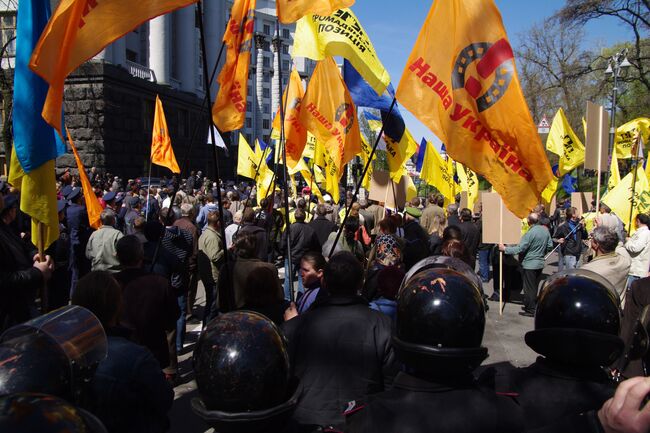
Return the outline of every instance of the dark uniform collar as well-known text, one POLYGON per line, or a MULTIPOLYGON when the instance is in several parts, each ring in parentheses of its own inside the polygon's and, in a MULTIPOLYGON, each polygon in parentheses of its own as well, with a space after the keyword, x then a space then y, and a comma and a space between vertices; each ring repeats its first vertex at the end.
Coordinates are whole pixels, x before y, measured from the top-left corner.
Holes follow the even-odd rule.
POLYGON ((601 367, 585 366, 574 366, 557 363, 543 357, 538 357, 536 361, 531 366, 535 371, 542 375, 571 380, 606 381, 608 380, 606 374, 601 367))
POLYGON ((476 383, 472 375, 456 376, 445 378, 426 379, 404 372, 399 372, 395 378, 393 384, 393 388, 419 392, 445 392, 465 388, 472 388, 476 387, 476 383))

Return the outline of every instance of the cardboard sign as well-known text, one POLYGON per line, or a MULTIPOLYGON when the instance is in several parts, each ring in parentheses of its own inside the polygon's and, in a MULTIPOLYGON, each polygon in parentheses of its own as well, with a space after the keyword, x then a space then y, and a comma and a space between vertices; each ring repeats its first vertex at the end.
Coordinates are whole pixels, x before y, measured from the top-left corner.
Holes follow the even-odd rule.
POLYGON ((587 106, 586 118, 587 126, 586 130, 585 159, 584 168, 604 172, 608 170, 608 163, 609 159, 608 152, 609 116, 606 110, 601 106, 588 101, 587 106))
POLYGON ((497 244, 501 243, 506 244, 518 244, 522 236, 521 229, 521 219, 508 210, 505 206, 499 194, 484 192, 480 194, 482 205, 482 242, 485 243, 497 244))
POLYGON ((585 213, 589 212, 591 207, 591 203, 594 198, 594 194, 591 192, 573 192, 571 195, 571 206, 576 208, 578 216, 580 216, 585 213))
POLYGON ((468 195, 467 191, 463 191, 460 193, 460 197, 459 210, 461 210, 465 208, 468 208, 468 195))
POLYGON ((388 172, 375 170, 372 174, 368 199, 385 203, 384 207, 392 209, 403 208, 406 202, 407 188, 406 176, 403 176, 398 184, 392 181, 388 172))
POLYGON ((557 208, 557 197, 555 194, 552 198, 551 202, 544 205, 545 207, 545 211, 548 216, 552 216, 557 208))

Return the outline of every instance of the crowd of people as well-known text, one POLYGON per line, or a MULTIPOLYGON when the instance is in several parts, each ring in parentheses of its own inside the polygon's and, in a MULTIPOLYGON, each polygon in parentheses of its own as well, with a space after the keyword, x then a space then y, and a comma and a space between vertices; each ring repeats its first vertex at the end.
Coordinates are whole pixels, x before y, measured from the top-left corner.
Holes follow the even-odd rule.
MULTIPOLYGON (((0 332, 69 305, 84 307, 96 316, 107 335, 107 355, 95 368, 88 394, 69 398, 112 432, 165 432, 179 371, 178 356, 189 347, 185 334, 188 322, 203 328, 194 352, 194 367, 200 398, 192 404, 196 413, 221 432, 330 431, 496 431, 648 431, 650 413, 641 404, 650 389, 646 367, 639 329, 650 316, 650 216, 637 214, 634 233, 629 237, 621 220, 601 203, 590 233, 578 211, 565 202, 550 216, 541 205, 528 215, 526 231, 517 245, 483 243, 481 209, 460 208, 459 201, 449 203, 439 194, 416 198, 397 211, 348 191, 338 204, 328 194, 318 198, 307 185, 289 200, 288 216, 280 188, 261 198, 252 184, 228 182, 218 185, 198 171, 185 178, 124 180, 93 168, 88 175, 103 209, 97 230, 90 227, 79 179, 65 172, 57 184, 60 237, 41 255, 31 241, 29 217, 19 210, 20 192, 5 182, 0 183, 0 332), (479 367, 489 354, 482 344, 488 300, 512 302, 523 289, 522 316, 535 317, 535 329, 526 334, 525 343, 541 357, 527 368, 479 367), (558 274, 542 281, 550 251, 558 249, 558 274), (205 303, 197 303, 199 281, 204 288, 205 303), (485 293, 484 284, 493 281, 493 294, 485 293)), ((6 362, 0 337, 0 374, 20 361, 6 362)), ((0 382, 0 395, 23 389, 0 382)))

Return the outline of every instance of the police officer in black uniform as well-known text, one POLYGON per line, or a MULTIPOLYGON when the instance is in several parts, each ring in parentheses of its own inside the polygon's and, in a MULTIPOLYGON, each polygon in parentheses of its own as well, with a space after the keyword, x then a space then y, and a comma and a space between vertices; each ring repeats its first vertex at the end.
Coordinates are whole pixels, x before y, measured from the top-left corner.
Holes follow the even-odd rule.
POLYGON ((347 433, 370 432, 451 432, 455 433, 474 432, 514 432, 521 421, 516 419, 517 412, 514 402, 507 397, 497 395, 490 389, 480 387, 471 374, 488 355, 487 349, 481 346, 485 323, 484 305, 480 290, 472 281, 446 264, 433 262, 428 264, 418 263, 420 271, 409 275, 399 293, 396 327, 393 345, 397 357, 405 366, 395 379, 391 390, 369 396, 366 401, 351 401, 346 410, 347 433))
MULTIPOLYGON (((615 361, 623 349, 623 341, 618 337, 620 325, 620 312, 618 298, 614 289, 609 282, 597 274, 586 270, 571 270, 556 274, 547 280, 540 294, 535 317, 535 329, 525 335, 526 344, 541 356, 531 366, 505 371, 487 370, 480 379, 485 382, 494 382, 497 392, 504 392, 514 396, 521 408, 525 425, 521 431, 530 431, 545 428, 554 423, 561 423, 562 418, 599 409, 614 393, 615 387, 606 367, 615 361)), ((573 431, 564 427, 557 431, 573 431)), ((545 431, 556 431, 551 427, 545 431)))

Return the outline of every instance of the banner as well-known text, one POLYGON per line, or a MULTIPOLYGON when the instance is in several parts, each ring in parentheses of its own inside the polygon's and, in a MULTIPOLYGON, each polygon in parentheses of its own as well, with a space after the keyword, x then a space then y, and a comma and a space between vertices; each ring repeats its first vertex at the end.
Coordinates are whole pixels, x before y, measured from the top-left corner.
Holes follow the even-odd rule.
MULTIPOLYGON (((343 166, 362 150, 356 109, 334 61, 330 56, 328 58, 318 63, 314 71, 305 95, 300 112, 300 122, 315 136, 317 141, 327 150, 329 161, 327 168, 328 173, 334 173, 338 182, 343 172, 343 166)), ((331 184, 332 180, 327 183, 331 184)))
POLYGON ((621 180, 618 162, 617 153, 619 152, 613 152, 611 159, 610 172, 609 176, 607 190, 611 190, 615 188, 621 180))
POLYGON ((67 136, 76 161, 83 192, 89 223, 92 228, 97 229, 101 226, 100 216, 103 209, 88 178, 87 173, 75 146, 69 131, 66 129, 67 136))
POLYGON ((66 77, 80 65, 97 54, 108 45, 150 19, 197 2, 194 0, 168 0, 146 1, 116 0, 107 1, 87 0, 62 0, 45 28, 31 57, 30 68, 50 85, 42 111, 43 118, 62 135, 62 114, 63 88, 66 77))
POLYGON ((558 169, 560 177, 570 172, 584 162, 585 158, 585 147, 574 132, 567 119, 562 108, 559 108, 553 120, 549 134, 546 143, 546 149, 560 156, 558 169))
MULTIPOLYGON (((286 100, 286 108, 284 114, 284 129, 287 165, 292 168, 297 165, 303 153, 307 138, 307 132, 305 128, 299 121, 301 104, 304 97, 304 92, 301 80, 295 68, 291 73, 289 82, 282 96, 280 103, 284 105, 286 100)), ((280 109, 277 111, 272 126, 274 131, 281 132, 281 120, 280 109)), ((277 139, 280 138, 278 133, 277 139)))
POLYGON ((615 145, 617 158, 622 159, 628 159, 633 157, 633 147, 639 135, 640 134, 644 143, 647 143, 650 138, 650 118, 637 118, 617 128, 615 139, 615 145))
POLYGON ((181 172, 176 160, 173 150, 162 103, 158 95, 156 100, 152 135, 151 158, 151 163, 161 166, 169 168, 172 172, 177 174, 181 172))
POLYGON ((368 120, 368 124, 373 132, 377 135, 381 130, 383 125, 383 130, 382 138, 384 143, 389 170, 391 177, 395 182, 399 182, 402 177, 407 174, 406 167, 406 163, 415 153, 418 146, 411 134, 405 127, 401 115, 399 117, 382 113, 383 120, 375 116, 368 111, 364 111, 364 117, 368 120), (401 122, 401 127, 397 125, 401 122))
POLYGON ((255 153, 252 149, 244 136, 240 133, 239 137, 238 148, 237 175, 255 180, 258 176, 256 174, 258 170, 257 167, 261 158, 255 155, 255 153))
POLYGON ((220 86, 216 100, 213 105, 212 114, 214 122, 220 131, 226 132, 241 129, 244 125, 246 114, 247 88, 251 53, 253 40, 256 0, 235 0, 232 7, 230 19, 223 37, 223 42, 227 44, 226 62, 218 76, 217 80, 220 86))
POLYGON ((336 10, 331 16, 312 15, 303 17, 298 21, 294 37, 292 57, 305 57, 316 60, 322 60, 331 56, 340 56, 349 60, 374 90, 378 94, 382 94, 390 82, 390 76, 380 61, 367 34, 354 14, 349 8, 336 10))
POLYGON ((420 146, 420 152, 422 156, 417 159, 421 161, 421 165, 415 167, 420 173, 420 178, 428 184, 436 188, 440 194, 444 196, 447 201, 451 202, 455 202, 455 185, 453 171, 453 163, 451 160, 445 161, 435 149, 433 144, 423 139, 423 141, 420 146))
POLYGON ((405 68, 397 92, 398 100, 437 135, 446 144, 449 155, 465 166, 484 176, 502 196, 507 207, 519 217, 525 217, 539 201, 541 193, 553 177, 536 128, 523 96, 515 69, 513 54, 498 11, 492 0, 448 0, 434 2, 405 68))

